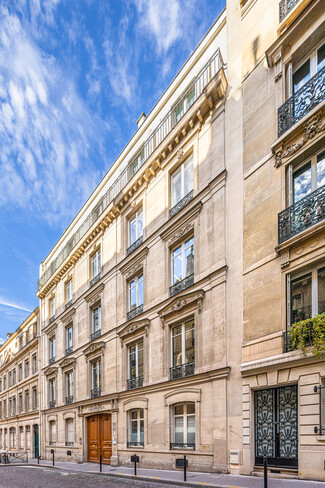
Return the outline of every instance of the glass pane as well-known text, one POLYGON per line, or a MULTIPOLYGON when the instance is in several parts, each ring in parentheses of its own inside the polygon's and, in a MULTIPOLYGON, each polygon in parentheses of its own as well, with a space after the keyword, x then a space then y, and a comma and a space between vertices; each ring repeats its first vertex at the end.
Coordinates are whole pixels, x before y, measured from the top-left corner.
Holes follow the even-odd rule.
POLYGON ((139 415, 140 419, 143 419, 144 417, 144 410, 143 409, 139 409, 139 415))
POLYGON ((135 378, 136 376, 136 356, 135 345, 134 348, 131 352, 130 350, 129 358, 130 376, 130 378, 135 378))
POLYGON ((187 100, 187 109, 193 104, 195 97, 195 85, 193 85, 193 86, 189 92, 188 91, 187 100))
POLYGON ((324 69, 325 63, 325 43, 318 51, 317 61, 318 63, 318 71, 320 71, 323 67, 324 69))
POLYGON ((178 203, 182 198, 182 194, 181 175, 181 167, 176 171, 174 172, 171 178, 171 193, 172 201, 171 203, 172 207, 178 203))
POLYGON ((311 318, 312 314, 312 281, 311 274, 310 274, 292 281, 291 290, 291 323, 293 323, 310 318, 311 318))
POLYGON ((184 442, 183 423, 183 418, 182 416, 180 417, 176 417, 175 420, 175 442, 178 443, 182 443, 184 442))
POLYGON ((296 93, 310 78, 310 60, 309 60, 303 65, 294 73, 293 78, 293 85, 294 93, 296 93))
POLYGON ((138 348, 138 376, 143 376, 143 348, 138 348))
POLYGON ((144 420, 141 420, 140 423, 140 442, 144 443, 144 420))
POLYGON ((187 419, 187 443, 195 443, 195 416, 188 416, 187 419))
POLYGON ((194 362, 195 358, 194 336, 194 329, 190 330, 185 332, 185 363, 190 363, 194 362))
POLYGON ((137 410, 133 410, 131 413, 131 418, 136 420, 137 418, 137 410))
POLYGON ((137 238, 140 238, 143 234, 143 216, 142 209, 138 216, 137 223, 137 238))
POLYGON ((172 340, 173 354, 173 366, 179 366, 183 364, 182 357, 182 336, 183 335, 179 334, 175 336, 174 335, 172 340))
POLYGON ((309 163, 293 173, 293 189, 294 194, 293 196, 295 204, 297 202, 306 196, 312 191, 311 180, 311 164, 309 163))
POLYGON ((131 423, 131 441, 134 443, 138 442, 137 441, 137 420, 132 420, 131 423))
POLYGON ((191 157, 184 165, 184 196, 191 192, 193 189, 193 160, 191 157))
POLYGON ((194 414, 195 412, 195 405, 194 403, 190 403, 188 404, 187 405, 187 414, 194 414))
POLYGON ((143 279, 142 275, 139 279, 138 286, 138 300, 137 305, 139 306, 143 304, 143 279))
POLYGON ((175 408, 175 415, 182 415, 183 413, 183 407, 185 406, 181 405, 177 405, 175 408))
POLYGON ((193 274, 194 272, 194 238, 192 238, 186 243, 185 244, 185 277, 187 277, 193 274))
POLYGON ((184 113, 184 101, 183 101, 179 103, 175 109, 175 117, 177 123, 180 120, 184 113))
POLYGON ((325 311, 325 268, 323 268, 318 271, 318 313, 324 313, 325 311))
POLYGON ((136 227, 137 222, 136 221, 136 217, 133 217, 130 221, 130 245, 131 245, 137 240, 136 227))
POLYGON ((173 284, 177 283, 183 279, 182 270, 182 255, 181 250, 182 250, 181 246, 179 247, 173 251, 173 284))
POLYGON ((133 280, 134 281, 130 282, 130 310, 132 310, 137 307, 136 302, 136 282, 133 280))
POLYGON ((325 152, 318 156, 317 165, 317 188, 321 187, 321 186, 325 185, 325 152))

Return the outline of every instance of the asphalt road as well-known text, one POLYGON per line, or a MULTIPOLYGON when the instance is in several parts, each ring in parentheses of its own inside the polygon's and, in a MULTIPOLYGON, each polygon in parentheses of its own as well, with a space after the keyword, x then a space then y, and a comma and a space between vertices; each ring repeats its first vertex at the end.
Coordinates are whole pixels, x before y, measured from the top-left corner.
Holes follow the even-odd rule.
POLYGON ((23 467, 8 466, 0 468, 0 488, 94 488, 158 488, 162 487, 167 488, 176 488, 175 485, 171 485, 159 483, 152 483, 139 480, 125 479, 94 475, 86 473, 77 473, 65 470, 48 468, 41 468, 29 466, 23 467))

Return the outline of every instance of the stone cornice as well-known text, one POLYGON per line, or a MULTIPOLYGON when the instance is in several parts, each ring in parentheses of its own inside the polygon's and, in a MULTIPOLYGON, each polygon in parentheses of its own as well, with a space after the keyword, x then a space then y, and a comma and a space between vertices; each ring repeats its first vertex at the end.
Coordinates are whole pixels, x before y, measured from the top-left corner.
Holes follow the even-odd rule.
POLYGON ((202 311, 202 304, 205 294, 203 290, 198 290, 193 292, 181 295, 173 299, 162 309, 158 312, 159 316, 164 322, 167 316, 181 311, 186 308, 193 306, 197 308, 199 313, 202 311))
POLYGON ((83 297, 86 302, 88 302, 89 305, 93 305, 95 303, 100 300, 102 292, 103 292, 105 285, 104 283, 99 283, 101 284, 93 286, 88 292, 87 290, 86 294, 83 297))
POLYGON ((74 358, 64 358, 59 364, 59 365, 61 368, 62 369, 74 368, 74 367, 76 363, 76 359, 74 358))
POLYGON ((97 353, 101 353, 105 347, 106 346, 106 342, 100 341, 102 342, 95 342, 87 346, 83 351, 84 355, 88 356, 92 355, 96 355, 97 353))
POLYGON ((117 334, 122 342, 123 341, 128 337, 141 330, 145 330, 146 332, 146 336, 148 333, 148 329, 150 325, 150 320, 148 319, 143 319, 145 320, 133 321, 129 324, 125 326, 119 331, 118 330, 117 334))
POLYGON ((54 374, 52 375, 57 375, 58 369, 58 367, 56 366, 48 366, 46 370, 44 372, 45 375, 48 376, 54 374))
POLYGON ((76 309, 73 307, 74 308, 70 308, 61 315, 60 320, 66 325, 70 322, 71 322, 75 313, 76 309))
POLYGON ((122 265, 119 269, 119 270, 122 274, 126 276, 127 279, 132 277, 133 276, 139 271, 140 271, 143 266, 144 261, 149 251, 149 247, 145 247, 144 249, 135 256, 132 254, 129 259, 126 260, 125 264, 122 265))

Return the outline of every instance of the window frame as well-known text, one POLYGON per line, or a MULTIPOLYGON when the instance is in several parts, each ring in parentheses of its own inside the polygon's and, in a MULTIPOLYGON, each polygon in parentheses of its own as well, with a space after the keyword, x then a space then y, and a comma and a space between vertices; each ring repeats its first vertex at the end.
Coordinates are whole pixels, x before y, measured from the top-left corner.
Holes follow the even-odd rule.
POLYGON ((101 390, 102 388, 102 371, 101 373, 102 363, 101 358, 96 358, 91 361, 91 390, 95 390, 97 389, 101 390), (99 386, 95 386, 95 377, 94 372, 97 371, 97 378, 99 378, 98 385, 99 386), (95 369, 94 365, 97 364, 97 366, 95 369))
POLYGON ((128 281, 128 312, 130 312, 136 309, 142 305, 143 307, 144 297, 144 282, 143 269, 139 274, 135 276, 128 281), (131 308, 131 292, 133 288, 136 288, 136 306, 133 308, 131 308), (142 284, 142 303, 139 303, 139 284, 142 284), (136 282, 135 286, 131 287, 132 282, 136 282))
MULTIPOLYGON (((196 402, 181 402, 174 404, 170 405, 170 444, 194 444, 194 447, 187 447, 183 446, 181 449, 192 450, 196 450, 197 425, 196 427, 197 411, 197 407, 196 402), (183 442, 176 442, 176 418, 180 418, 183 417, 183 442), (194 417, 194 443, 188 443, 188 417, 194 417), (176 407, 183 406, 183 414, 176 414, 176 407), (188 405, 194 405, 194 413, 188 413, 188 405)), ((176 446, 171 449, 180 449, 180 448, 176 446)))
POLYGON ((145 441, 145 415, 144 408, 136 408, 128 410, 127 415, 127 448, 140 447, 144 447, 145 441), (136 423, 137 437, 137 441, 132 441, 132 427, 133 423, 136 423), (143 425, 143 440, 141 440, 141 421, 143 425), (137 417, 136 419, 132 419, 132 413, 136 411, 137 417), (142 411, 142 417, 140 416, 142 411))
POLYGON ((73 299, 73 282, 71 277, 65 284, 65 302, 66 304, 70 303, 73 299))
POLYGON ((129 247, 133 245, 136 241, 142 237, 143 237, 144 222, 143 219, 144 217, 143 206, 140 206, 136 211, 128 220, 128 245, 129 247), (134 221, 135 221, 136 225, 136 237, 133 242, 132 240, 131 242, 131 226, 134 221), (138 221, 140 217, 141 215, 142 220, 142 224, 141 235, 138 234, 138 221))
POLYGON ((186 350, 185 346, 186 332, 189 332, 185 330, 187 324, 191 322, 193 323, 193 327, 188 330, 193 331, 194 341, 194 365, 195 363, 195 355, 196 351, 195 342, 195 321, 194 317, 193 317, 182 320, 181 322, 172 324, 170 327, 170 367, 175 368, 173 367, 181 366, 187 364, 191 364, 192 362, 187 363, 184 361, 186 358, 186 350), (181 335, 182 349, 181 353, 182 357, 182 362, 178 365, 174 364, 173 343, 173 329, 180 326, 181 326, 181 335))
POLYGON ((171 264, 171 285, 169 286, 173 286, 179 283, 193 274, 194 276, 195 268, 195 260, 194 262, 195 256, 195 241, 194 234, 191 234, 191 235, 171 248, 170 250, 171 264), (174 252, 179 248, 181 248, 182 268, 182 276, 181 280, 174 282, 174 252), (185 272, 186 270, 186 257, 185 253, 187 248, 185 248, 186 243, 191 240, 192 238, 193 240, 193 244, 191 245, 193 248, 193 273, 186 276, 185 272))
POLYGON ((101 331, 102 327, 101 310, 101 303, 97 303, 97 305, 94 305, 91 309, 91 334, 93 334, 99 331, 101 331), (96 330, 94 326, 95 324, 95 311, 98 310, 98 323, 99 325, 97 329, 96 330))
MULTIPOLYGON (((292 88, 289 91, 289 98, 296 93, 318 73, 318 64, 317 60, 318 56, 318 53, 321 48, 325 46, 324 39, 322 39, 312 50, 299 61, 292 71, 290 83, 292 88), (310 64, 309 75, 310 73, 309 79, 294 93, 294 85, 293 80, 294 76, 297 72, 309 59, 310 64)), ((321 68, 322 69, 325 67, 321 68)))
POLYGON ((182 161, 175 169, 171 171, 170 176, 170 209, 174 208, 177 204, 183 200, 186 196, 194 190, 194 156, 192 152, 191 154, 182 161), (173 180, 180 171, 181 173, 181 194, 180 198, 176 201, 173 200, 174 196, 173 187, 173 180), (184 175, 185 171, 185 167, 190 164, 192 165, 192 187, 189 192, 185 193, 185 177, 184 175))
POLYGON ((95 278, 101 274, 101 265, 102 267, 101 260, 101 248, 99 247, 91 254, 90 259, 90 272, 91 280, 95 279, 95 278), (97 271, 96 275, 95 271, 97 271))
MULTIPOLYGON (((313 192, 325 185, 317 186, 317 166, 320 160, 325 158, 325 150, 323 147, 321 150, 317 151, 311 156, 296 164, 293 162, 288 165, 287 170, 287 176, 286 180, 287 194, 286 196, 287 206, 295 205, 294 196, 294 174, 309 164, 311 168, 311 190, 306 196, 310 195, 313 192)), ((302 200, 301 198, 298 202, 302 200)))
POLYGON ((140 376, 144 376, 144 339, 140 337, 137 341, 133 342, 130 344, 128 344, 128 379, 134 379, 139 377, 140 376), (135 351, 136 371, 136 375, 135 377, 131 376, 131 362, 130 355, 131 357, 130 349, 135 346, 136 350, 135 351), (140 351, 142 350, 143 363, 142 367, 143 371, 142 370, 142 375, 139 375, 139 344, 142 343, 142 349, 140 349, 140 351))

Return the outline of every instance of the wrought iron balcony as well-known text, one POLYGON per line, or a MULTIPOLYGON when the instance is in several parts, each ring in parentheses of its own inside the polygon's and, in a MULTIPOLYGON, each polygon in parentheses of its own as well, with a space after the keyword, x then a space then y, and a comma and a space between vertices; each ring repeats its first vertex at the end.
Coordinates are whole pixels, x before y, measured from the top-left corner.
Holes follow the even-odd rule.
POLYGON ((66 399, 66 405, 72 404, 73 402, 73 396, 67 396, 66 399))
POLYGON ((139 448, 137 447, 143 448, 144 446, 144 442, 134 442, 128 441, 127 444, 127 448, 139 448))
MULTIPOLYGON (((286 353, 298 349, 298 344, 293 341, 290 336, 290 330, 283 332, 283 353, 286 353)), ((312 345, 314 336, 313 331, 313 323, 312 320, 308 326, 308 331, 307 336, 305 339, 305 345, 307 346, 312 345)), ((305 319, 301 319, 299 320, 303 320, 305 319)))
POLYGON ((195 450, 195 443, 170 443, 170 449, 172 450, 174 449, 195 450))
POLYGON ((101 272, 99 272, 90 282, 90 287, 91 287, 97 283, 100 279, 101 277, 101 272))
MULTIPOLYGON (((123 189, 133 177, 138 170, 145 164, 148 159, 166 138, 178 123, 181 124, 181 119, 175 119, 175 107, 174 105, 150 135, 143 145, 127 164, 125 168, 118 176, 104 195, 101 201, 92 211, 87 218, 80 226, 73 235, 56 258, 52 260, 38 281, 38 290, 43 286, 59 268, 74 248, 81 240, 114 199, 123 189), (143 154, 143 158, 139 156, 143 154)), ((192 104, 199 98, 206 87, 215 76, 223 68, 223 61, 219 48, 208 61, 192 82, 185 94, 178 101, 178 106, 186 98, 191 90, 194 90, 194 96, 192 104)), ((190 108, 189 104, 184 110, 183 117, 190 108)))
POLYGON ((50 440, 49 443, 49 445, 56 445, 56 441, 50 440))
POLYGON ((101 388, 94 388, 96 389, 92 389, 91 392, 91 398, 97 398, 101 396, 101 388))
POLYGON ((49 402, 49 408, 55 408, 56 404, 56 402, 57 401, 53 400, 49 402))
POLYGON ((281 0, 279 4, 279 22, 281 23, 284 19, 295 6, 299 1, 300 0, 281 0))
POLYGON ((56 359, 54 358, 56 357, 53 357, 49 359, 49 363, 50 365, 54 363, 56 359))
POLYGON ((170 380, 173 380, 189 376, 194 375, 195 364, 196 363, 192 362, 191 363, 187 363, 177 366, 171 367, 170 370, 170 380))
POLYGON ((72 305, 73 301, 73 299, 72 299, 65 304, 65 309, 67 309, 72 305))
POLYGON ((133 252, 142 244, 143 240, 143 236, 140 237, 128 247, 127 251, 127 255, 129 255, 133 252))
POLYGON ((194 274, 189 275, 189 276, 175 284, 170 287, 170 296, 173 296, 191 286, 194 284, 194 274))
POLYGON ((322 186, 299 201, 278 214, 278 243, 280 244, 310 227, 325 219, 325 186, 322 186))
POLYGON ((278 109, 278 135, 279 137, 292 127, 295 123, 299 121, 315 107, 325 99, 325 66, 306 83, 291 97, 278 109))
POLYGON ((100 329, 96 331, 91 334, 90 339, 92 341, 101 336, 101 329, 100 329))
POLYGON ((131 378, 127 380, 127 388, 128 390, 133 389, 139 388, 143 386, 143 376, 139 376, 137 377, 131 378))
POLYGON ((68 355, 72 353, 73 351, 73 346, 71 346, 67 348, 66 351, 66 355, 68 355))
POLYGON ((52 323, 55 319, 55 314, 49 318, 49 323, 52 323))
POLYGON ((65 444, 65 446, 74 446, 74 442, 72 441, 66 441, 65 444))
POLYGON ((189 203, 193 198, 193 190, 189 193, 173 207, 170 209, 169 213, 170 217, 173 217, 175 215, 189 203))
POLYGON ((142 313, 143 313, 143 304, 142 304, 137 307, 131 310, 127 313, 127 320, 129 321, 131 320, 142 313))

